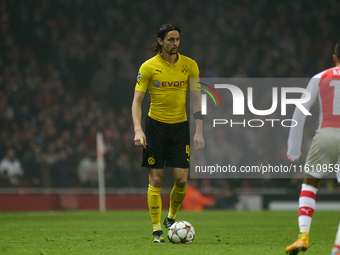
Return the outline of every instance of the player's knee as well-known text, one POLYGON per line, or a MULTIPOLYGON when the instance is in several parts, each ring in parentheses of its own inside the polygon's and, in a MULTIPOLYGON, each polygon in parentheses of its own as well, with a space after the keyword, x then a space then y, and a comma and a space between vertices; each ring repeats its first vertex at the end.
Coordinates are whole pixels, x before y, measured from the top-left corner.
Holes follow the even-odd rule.
POLYGON ((150 185, 154 187, 162 187, 162 178, 158 176, 155 176, 151 178, 150 181, 150 185))
POLYGON ((307 174, 304 175, 303 183, 314 187, 317 188, 319 187, 321 180, 322 179, 319 179, 307 174))
POLYGON ((181 180, 176 180, 176 186, 180 188, 182 188, 186 187, 187 183, 187 180, 185 179, 179 179, 181 180))

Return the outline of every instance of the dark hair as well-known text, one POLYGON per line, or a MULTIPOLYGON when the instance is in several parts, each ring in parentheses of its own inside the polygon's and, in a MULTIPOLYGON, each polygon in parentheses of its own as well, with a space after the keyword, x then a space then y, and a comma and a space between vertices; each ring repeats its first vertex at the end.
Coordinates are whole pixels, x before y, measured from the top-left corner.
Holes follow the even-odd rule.
MULTIPOLYGON (((165 24, 163 25, 162 25, 157 33, 157 38, 161 38, 159 39, 164 40, 165 37, 168 32, 175 30, 179 32, 179 33, 181 32, 179 27, 169 24, 165 24)), ((162 51, 162 47, 157 41, 152 47, 152 51, 157 53, 162 51)))
POLYGON ((339 42, 335 45, 334 52, 334 53, 338 58, 340 61, 340 42, 339 42))

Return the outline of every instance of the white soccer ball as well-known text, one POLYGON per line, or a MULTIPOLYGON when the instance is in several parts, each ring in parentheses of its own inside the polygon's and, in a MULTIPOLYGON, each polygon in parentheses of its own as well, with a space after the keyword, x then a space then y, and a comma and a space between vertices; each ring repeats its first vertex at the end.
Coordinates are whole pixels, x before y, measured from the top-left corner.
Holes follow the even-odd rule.
POLYGON ((175 222, 170 228, 169 232, 168 233, 168 237, 169 241, 175 244, 180 244, 178 243, 185 244, 189 244, 193 241, 195 236, 195 232, 194 228, 189 222, 185 221, 178 221, 180 222, 175 222))

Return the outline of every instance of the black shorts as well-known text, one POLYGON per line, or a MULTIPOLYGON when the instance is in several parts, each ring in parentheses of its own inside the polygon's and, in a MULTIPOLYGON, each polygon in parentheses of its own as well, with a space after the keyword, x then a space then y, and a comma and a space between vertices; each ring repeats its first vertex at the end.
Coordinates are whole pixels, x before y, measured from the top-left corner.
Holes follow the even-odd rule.
POLYGON ((145 150, 143 147, 143 162, 141 166, 151 168, 164 168, 164 162, 166 167, 189 168, 190 156, 190 143, 189 126, 187 121, 174 124, 163 123, 155 120, 147 116, 145 127, 145 133, 147 146, 145 150))

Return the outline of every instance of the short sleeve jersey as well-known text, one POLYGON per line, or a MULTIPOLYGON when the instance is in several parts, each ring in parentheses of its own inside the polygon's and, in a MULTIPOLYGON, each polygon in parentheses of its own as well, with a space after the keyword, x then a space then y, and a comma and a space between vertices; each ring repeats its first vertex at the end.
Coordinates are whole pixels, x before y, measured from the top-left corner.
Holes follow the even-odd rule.
POLYGON ((141 66, 138 73, 135 89, 137 91, 145 92, 148 88, 151 98, 151 102, 149 112, 148 114, 151 118, 161 122, 170 124, 183 122, 187 120, 186 111, 186 94, 188 87, 190 84, 190 78, 199 78, 199 71, 197 63, 195 61, 188 57, 178 54, 178 60, 173 66, 161 58, 160 53, 145 62, 141 66))

